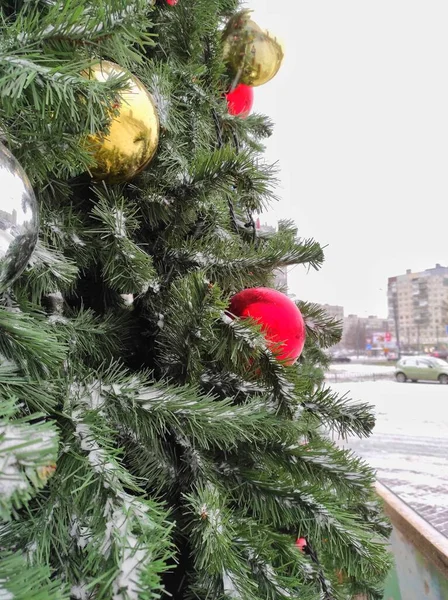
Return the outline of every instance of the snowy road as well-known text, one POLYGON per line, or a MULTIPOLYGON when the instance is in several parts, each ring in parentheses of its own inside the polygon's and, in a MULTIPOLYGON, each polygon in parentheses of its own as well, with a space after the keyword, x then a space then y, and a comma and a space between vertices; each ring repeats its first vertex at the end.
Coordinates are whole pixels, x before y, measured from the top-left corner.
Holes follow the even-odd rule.
POLYGON ((368 381, 370 382, 332 383, 330 388, 340 393, 348 392, 351 399, 364 401, 374 405, 377 421, 376 427, 372 436, 366 440, 351 438, 343 445, 348 445, 371 464, 377 471, 378 479, 387 486, 448 538, 448 387, 435 383, 400 384, 394 381, 368 381))

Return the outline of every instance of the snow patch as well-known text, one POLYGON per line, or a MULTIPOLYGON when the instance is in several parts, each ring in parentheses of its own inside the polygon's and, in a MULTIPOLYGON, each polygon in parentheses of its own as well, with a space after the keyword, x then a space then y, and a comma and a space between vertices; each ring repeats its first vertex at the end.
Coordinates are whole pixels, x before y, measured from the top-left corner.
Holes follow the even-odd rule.
POLYGON ((145 403, 142 408, 149 408, 148 404, 153 401, 160 400, 162 396, 161 391, 156 388, 152 389, 150 388, 145 388, 145 390, 141 392, 138 396, 138 400, 145 403))
POLYGON ((156 102, 159 119, 161 125, 166 128, 169 119, 169 115, 171 104, 170 98, 164 94, 160 93, 160 78, 156 73, 153 77, 154 98, 156 102))
POLYGON ((115 219, 114 234, 116 238, 126 238, 126 218, 122 210, 115 208, 111 211, 115 219))
POLYGON ((223 532, 223 528, 220 509, 212 509, 207 512, 208 520, 211 526, 216 529, 217 533, 220 534, 223 532))
POLYGON ((132 305, 134 301, 134 295, 132 294, 122 294, 120 295, 126 307, 127 306, 132 306, 132 305))
POLYGON ((225 324, 230 326, 234 322, 232 318, 227 314, 224 312, 222 312, 220 316, 221 318, 221 319, 225 324))
POLYGON ((48 222, 48 225, 51 230, 57 235, 62 237, 63 236, 63 232, 61 228, 61 224, 56 222, 57 221, 50 221, 52 222, 48 222))
POLYGON ((6 580, 0 579, 0 600, 13 600, 14 596, 10 591, 3 587, 3 584, 8 582, 6 580))
POLYGON ((147 285, 146 292, 147 290, 147 289, 151 288, 151 290, 155 293, 159 293, 161 288, 161 286, 159 282, 156 281, 148 284, 147 285))
POLYGON ((129 547, 124 550, 124 557, 121 566, 119 575, 113 583, 113 595, 112 600, 138 600, 141 587, 138 581, 139 570, 142 565, 143 561, 147 560, 147 553, 143 550, 135 549, 137 545, 137 539, 133 536, 128 536, 129 547))
POLYGON ((32 565, 33 563, 34 556, 37 550, 37 542, 33 541, 26 546, 26 551, 28 559, 28 560, 32 565))
POLYGON ((224 593, 227 595, 231 598, 240 599, 241 597, 237 589, 234 584, 231 576, 228 572, 224 570, 223 575, 223 581, 224 593))
POLYGON ((75 434, 79 438, 81 449, 88 453, 88 459, 94 471, 104 477, 103 486, 107 489, 110 487, 115 487, 118 483, 118 479, 115 473, 115 466, 108 460, 105 452, 100 447, 94 438, 94 436, 88 424, 82 421, 80 411, 73 411, 72 416, 73 421, 76 423, 75 434))
POLYGON ((77 585, 72 586, 71 591, 70 589, 71 597, 72 595, 75 600, 88 600, 91 596, 87 589, 85 582, 81 582, 77 585))
POLYGON ((65 317, 61 315, 55 314, 48 316, 48 323, 53 325, 56 324, 68 324, 69 320, 65 317))
POLYGON ((129 513, 132 509, 139 517, 146 517, 146 510, 138 505, 141 503, 125 500, 124 506, 116 509, 112 511, 112 502, 106 505, 105 515, 109 516, 106 526, 105 537, 101 549, 102 553, 107 556, 109 554, 113 537, 118 542, 123 549, 119 574, 113 583, 113 593, 112 600, 138 600, 141 589, 139 582, 139 571, 143 565, 152 559, 146 549, 139 547, 138 539, 129 531, 131 520, 129 513))
POLYGON ((78 547, 82 549, 86 547, 90 541, 92 537, 92 532, 90 528, 85 526, 81 525, 81 522, 77 516, 73 515, 71 518, 71 528, 69 533, 71 537, 75 539, 78 547))
MULTIPOLYGON (((82 405, 89 410, 98 410, 102 408, 105 400, 102 394, 103 389, 100 381, 96 379, 93 383, 83 384, 76 382, 70 386, 70 393, 82 405)), ((75 411, 75 419, 80 417, 79 411, 75 411)))
POLYGON ((86 246, 86 243, 82 240, 80 239, 78 235, 73 233, 71 236, 72 240, 72 241, 74 244, 79 246, 82 247, 86 246))

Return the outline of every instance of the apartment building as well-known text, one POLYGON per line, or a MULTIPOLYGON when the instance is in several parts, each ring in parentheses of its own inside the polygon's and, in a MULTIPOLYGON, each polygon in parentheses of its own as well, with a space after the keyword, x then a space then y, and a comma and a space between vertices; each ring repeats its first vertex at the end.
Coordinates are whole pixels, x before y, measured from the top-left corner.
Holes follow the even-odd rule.
POLYGON ((344 309, 342 306, 336 305, 322 304, 321 307, 329 316, 340 321, 344 321, 344 309))
POLYGON ((427 349, 446 345, 448 341, 447 327, 448 323, 448 268, 436 263, 436 267, 420 272, 413 272, 409 269, 405 274, 388 278, 388 301, 389 315, 394 321, 402 349, 410 348, 427 349))

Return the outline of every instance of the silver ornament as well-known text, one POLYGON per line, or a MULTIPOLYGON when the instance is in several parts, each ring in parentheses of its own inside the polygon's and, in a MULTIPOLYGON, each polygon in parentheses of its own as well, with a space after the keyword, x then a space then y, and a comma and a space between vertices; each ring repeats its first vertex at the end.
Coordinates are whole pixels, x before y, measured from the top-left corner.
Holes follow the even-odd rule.
POLYGON ((4 145, 0 143, 0 291, 5 290, 18 278, 28 264, 38 239, 38 205, 31 184, 25 172, 13 155, 4 145))

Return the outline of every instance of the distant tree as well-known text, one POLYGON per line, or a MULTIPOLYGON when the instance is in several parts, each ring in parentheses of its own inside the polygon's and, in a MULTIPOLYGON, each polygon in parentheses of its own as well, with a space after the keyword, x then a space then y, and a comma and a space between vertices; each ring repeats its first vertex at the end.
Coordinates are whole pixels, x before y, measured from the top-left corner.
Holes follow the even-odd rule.
POLYGON ((364 351, 366 344, 366 325, 359 320, 356 322, 350 324, 344 333, 343 339, 345 348, 349 350, 353 350, 359 352, 364 351))

